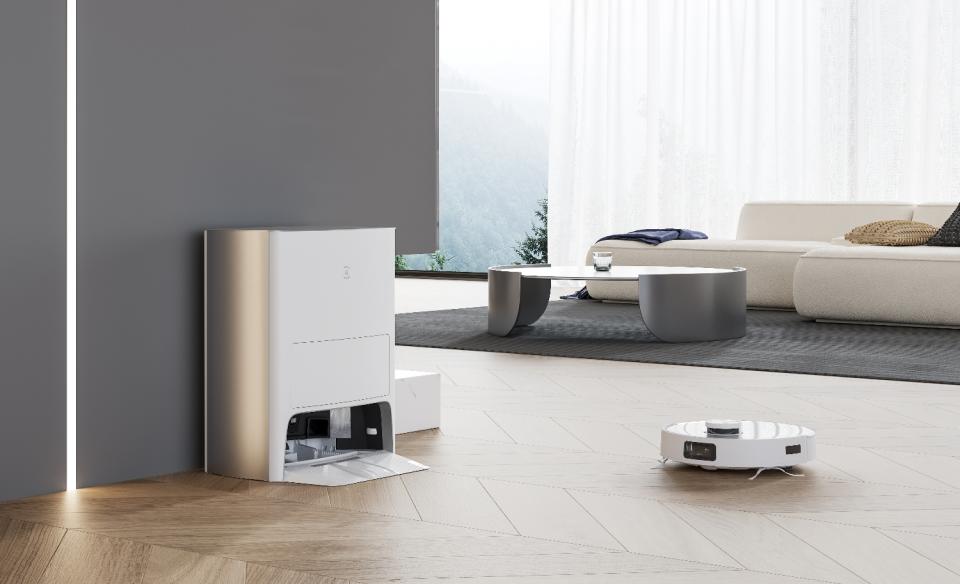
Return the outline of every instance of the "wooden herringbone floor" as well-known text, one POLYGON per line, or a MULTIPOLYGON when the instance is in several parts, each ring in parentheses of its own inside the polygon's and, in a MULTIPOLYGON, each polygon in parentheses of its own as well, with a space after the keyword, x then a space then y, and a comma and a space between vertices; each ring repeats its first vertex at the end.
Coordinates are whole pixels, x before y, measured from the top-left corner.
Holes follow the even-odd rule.
POLYGON ((429 471, 337 489, 235 480, 193 472, 0 504, 0 582, 94 582, 98 583, 221 582, 237 583, 446 582, 465 584, 654 583, 769 584, 812 582, 864 583, 960 582, 960 387, 949 386, 399 347, 398 361, 401 368, 441 371, 444 384, 443 429, 399 437, 398 451, 433 467, 429 471), (748 482, 748 474, 656 465, 658 430, 666 422, 717 416, 794 421, 817 429, 819 460, 802 468, 804 478, 770 473, 748 482))

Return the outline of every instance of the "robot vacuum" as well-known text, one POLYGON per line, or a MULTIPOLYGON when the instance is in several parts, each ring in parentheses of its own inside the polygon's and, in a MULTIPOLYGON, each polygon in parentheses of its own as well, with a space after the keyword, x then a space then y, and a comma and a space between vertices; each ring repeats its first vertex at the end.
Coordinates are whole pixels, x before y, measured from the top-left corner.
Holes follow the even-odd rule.
POLYGON ((673 461, 701 467, 707 470, 726 469, 787 469, 795 465, 812 461, 815 457, 815 432, 808 428, 793 424, 759 421, 707 420, 676 423, 663 428, 661 432, 661 456, 664 461, 673 461))

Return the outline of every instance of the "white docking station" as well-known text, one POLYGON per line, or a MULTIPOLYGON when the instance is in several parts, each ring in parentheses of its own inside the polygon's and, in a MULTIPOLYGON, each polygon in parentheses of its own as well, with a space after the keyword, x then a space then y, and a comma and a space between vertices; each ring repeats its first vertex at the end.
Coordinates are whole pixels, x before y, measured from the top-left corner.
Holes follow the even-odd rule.
POLYGON ((395 379, 394 367, 394 229, 254 229, 208 229, 204 235, 205 299, 205 462, 207 472, 240 478, 337 486, 421 470, 427 467, 394 454, 395 379))

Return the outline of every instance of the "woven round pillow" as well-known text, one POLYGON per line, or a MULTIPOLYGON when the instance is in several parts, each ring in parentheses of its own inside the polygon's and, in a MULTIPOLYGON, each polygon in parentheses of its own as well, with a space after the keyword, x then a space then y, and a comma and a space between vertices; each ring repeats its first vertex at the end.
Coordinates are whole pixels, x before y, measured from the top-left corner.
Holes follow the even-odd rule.
POLYGON ((847 241, 858 244, 896 246, 916 246, 925 244, 937 231, 936 227, 925 223, 902 220, 888 220, 875 222, 854 228, 844 236, 847 241))

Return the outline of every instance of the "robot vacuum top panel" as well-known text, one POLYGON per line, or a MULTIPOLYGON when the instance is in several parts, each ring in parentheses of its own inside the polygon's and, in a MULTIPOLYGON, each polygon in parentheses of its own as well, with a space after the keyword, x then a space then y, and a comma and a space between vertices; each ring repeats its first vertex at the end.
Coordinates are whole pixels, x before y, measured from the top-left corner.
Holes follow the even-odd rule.
MULTIPOLYGON (((808 428, 793 424, 759 421, 739 421, 739 433, 734 435, 740 440, 784 439, 815 435, 814 431, 808 428)), ((666 427, 663 431, 688 437, 699 438, 715 437, 716 433, 710 432, 708 435, 707 421, 695 421, 672 424, 666 427)), ((711 422, 711 426, 719 426, 722 424, 715 424, 711 422)))

